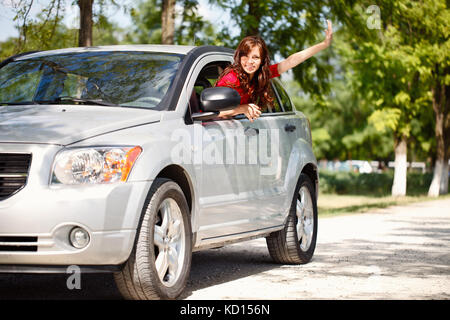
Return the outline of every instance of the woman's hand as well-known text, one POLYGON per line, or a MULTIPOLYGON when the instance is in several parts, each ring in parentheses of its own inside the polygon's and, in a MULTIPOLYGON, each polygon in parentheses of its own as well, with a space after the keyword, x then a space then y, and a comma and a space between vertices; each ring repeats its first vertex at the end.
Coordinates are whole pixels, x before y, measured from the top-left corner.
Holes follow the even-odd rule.
POLYGON ((243 104, 231 110, 223 111, 220 112, 219 117, 221 119, 229 119, 234 116, 239 114, 243 114, 252 122, 256 119, 261 115, 261 108, 254 104, 243 104))
POLYGON ((304 61, 308 59, 314 55, 330 46, 332 39, 332 26, 331 21, 327 20, 328 27, 325 31, 326 35, 325 40, 313 46, 293 54, 278 64, 278 73, 281 74, 295 67, 304 61))
POLYGON ((261 108, 254 104, 245 104, 237 107, 238 109, 239 107, 239 113, 243 113, 250 121, 251 122, 256 119, 261 115, 261 108))
POLYGON ((328 27, 325 31, 326 36, 324 41, 322 42, 327 46, 325 47, 329 47, 331 45, 333 33, 332 30, 332 26, 331 21, 327 20, 328 27))

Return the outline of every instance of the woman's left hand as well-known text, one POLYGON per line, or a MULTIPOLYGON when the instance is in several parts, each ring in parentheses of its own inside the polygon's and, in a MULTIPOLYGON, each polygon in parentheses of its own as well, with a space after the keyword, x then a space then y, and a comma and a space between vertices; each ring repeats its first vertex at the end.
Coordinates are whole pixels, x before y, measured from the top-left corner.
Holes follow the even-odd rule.
POLYGON ((324 43, 327 47, 331 45, 333 33, 332 30, 332 25, 330 20, 327 20, 328 27, 325 31, 326 35, 325 40, 323 41, 324 43))
POLYGON ((250 104, 241 105, 237 108, 241 108, 238 113, 242 113, 252 122, 258 118, 261 114, 261 110, 260 107, 254 104, 250 103, 250 104))

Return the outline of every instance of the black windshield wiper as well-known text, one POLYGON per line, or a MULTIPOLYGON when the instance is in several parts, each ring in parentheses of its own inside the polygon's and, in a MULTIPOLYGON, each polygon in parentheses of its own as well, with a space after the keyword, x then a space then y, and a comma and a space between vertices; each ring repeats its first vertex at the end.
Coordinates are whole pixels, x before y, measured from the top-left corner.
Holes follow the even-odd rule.
POLYGON ((41 104, 47 104, 66 102, 71 102, 88 104, 92 104, 104 106, 119 106, 119 105, 100 99, 86 99, 74 97, 67 96, 63 96, 50 100, 34 100, 33 102, 41 104))

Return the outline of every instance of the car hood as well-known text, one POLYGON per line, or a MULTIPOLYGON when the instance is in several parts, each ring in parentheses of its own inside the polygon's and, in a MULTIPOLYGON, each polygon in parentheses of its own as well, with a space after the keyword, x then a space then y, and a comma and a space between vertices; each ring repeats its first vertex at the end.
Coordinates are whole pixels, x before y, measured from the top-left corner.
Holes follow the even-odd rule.
POLYGON ((98 135, 134 126, 160 121, 162 112, 153 110, 132 108, 77 105, 14 105, 0 107, 0 142, 34 143, 66 145, 98 135))

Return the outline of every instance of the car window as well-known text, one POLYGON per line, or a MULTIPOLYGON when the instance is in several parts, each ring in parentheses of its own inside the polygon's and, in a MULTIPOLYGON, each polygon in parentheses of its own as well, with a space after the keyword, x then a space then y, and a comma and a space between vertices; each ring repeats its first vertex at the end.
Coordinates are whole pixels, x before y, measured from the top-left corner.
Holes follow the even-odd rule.
POLYGON ((160 102, 168 90, 174 78, 183 56, 176 54, 149 52, 103 52, 93 52, 69 53, 32 57, 11 62, 0 69, 0 103, 19 103, 44 101, 48 102, 55 101, 61 102, 60 98, 69 97, 79 99, 103 101, 122 106, 149 108, 160 110, 167 106, 158 106, 160 102))
POLYGON ((271 89, 273 99, 273 103, 272 112, 283 112, 283 110, 280 104, 279 98, 274 89, 274 86, 275 82, 273 81, 271 81, 272 85, 271 89))
POLYGON ((205 66, 198 75, 194 85, 193 93, 191 95, 189 103, 193 113, 198 112, 200 107, 199 98, 202 91, 207 88, 214 87, 214 86, 223 70, 224 70, 229 63, 228 61, 219 61, 210 63, 205 66))
POLYGON ((227 61, 218 61, 216 62, 210 63, 205 66, 201 71, 197 78, 197 82, 206 80, 209 84, 209 86, 213 87, 217 81, 219 77, 223 71, 230 63, 227 61))
POLYGON ((287 93, 280 83, 281 82, 275 81, 273 81, 273 83, 277 91, 279 97, 283 106, 285 112, 288 112, 293 110, 293 107, 290 99, 287 93))
POLYGON ((14 102, 19 101, 31 101, 33 98, 41 77, 43 72, 38 62, 31 62, 27 65, 14 65, 12 64, 8 65, 10 69, 9 73, 0 72, 0 101, 10 101, 14 102), (13 74, 15 76, 10 76, 9 74, 13 74))

